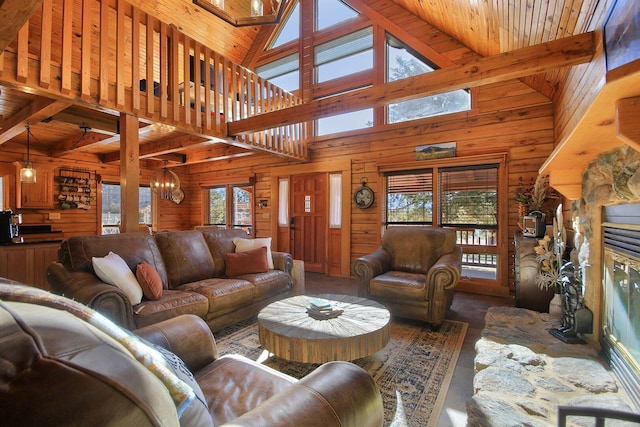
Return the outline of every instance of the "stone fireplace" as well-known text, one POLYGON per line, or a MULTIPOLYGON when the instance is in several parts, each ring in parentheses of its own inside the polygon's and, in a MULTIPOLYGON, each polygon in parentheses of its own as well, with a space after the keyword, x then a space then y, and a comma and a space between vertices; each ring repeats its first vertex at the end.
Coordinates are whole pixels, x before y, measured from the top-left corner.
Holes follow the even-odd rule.
POLYGON ((572 261, 579 266, 583 274, 583 289, 585 305, 594 312, 593 334, 585 337, 591 345, 601 349, 603 354, 633 400, 636 406, 640 406, 640 321, 640 278, 638 270, 640 259, 640 154, 626 145, 619 149, 602 155, 590 164, 584 174, 582 188, 583 200, 573 202, 571 210, 572 226, 575 233, 574 245, 576 249, 572 255, 572 261))

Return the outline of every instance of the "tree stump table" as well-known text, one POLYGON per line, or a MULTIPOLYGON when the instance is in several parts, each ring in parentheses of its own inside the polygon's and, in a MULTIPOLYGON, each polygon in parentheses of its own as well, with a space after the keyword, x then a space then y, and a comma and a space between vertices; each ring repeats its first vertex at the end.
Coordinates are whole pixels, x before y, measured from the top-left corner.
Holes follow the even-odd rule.
POLYGON ((378 303, 367 299, 345 295, 327 295, 309 296, 301 295, 274 302, 263 309, 258 316, 259 340, 262 346, 271 353, 286 360, 307 363, 321 363, 337 360, 349 361, 368 356, 384 348, 390 339, 389 323, 391 314, 385 307, 378 303), (306 313, 311 301, 319 298, 327 300, 333 310, 344 310, 341 314, 333 318, 317 320, 306 313))

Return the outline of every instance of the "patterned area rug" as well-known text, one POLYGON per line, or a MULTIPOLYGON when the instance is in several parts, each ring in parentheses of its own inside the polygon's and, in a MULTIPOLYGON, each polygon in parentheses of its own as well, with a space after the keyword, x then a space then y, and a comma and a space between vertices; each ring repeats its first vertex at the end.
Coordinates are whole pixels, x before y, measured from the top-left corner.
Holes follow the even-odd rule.
MULTIPOLYGON (((436 332, 423 323, 392 319, 390 341, 384 349, 371 356, 353 361, 372 375, 379 387, 383 398, 385 417, 385 426, 436 426, 467 329, 467 323, 446 320, 436 332)), ((268 354, 259 344, 256 319, 240 323, 215 334, 216 342, 221 355, 235 353, 256 360, 279 371, 300 379, 315 369, 319 365, 289 362, 268 354)))

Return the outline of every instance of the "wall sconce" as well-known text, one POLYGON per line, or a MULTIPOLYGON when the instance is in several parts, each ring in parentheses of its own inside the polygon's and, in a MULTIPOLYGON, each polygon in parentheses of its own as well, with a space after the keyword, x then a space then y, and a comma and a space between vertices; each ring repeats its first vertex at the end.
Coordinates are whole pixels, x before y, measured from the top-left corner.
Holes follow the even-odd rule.
POLYGON ((268 205, 268 199, 260 199, 259 202, 259 206, 262 208, 266 208, 268 205))
POLYGON ((31 134, 30 127, 27 123, 25 126, 27 131, 27 159, 24 163, 22 168, 20 170, 20 183, 36 183, 36 172, 30 160, 30 138, 31 134))
POLYGON ((170 199, 174 191, 178 191, 180 188, 180 180, 177 175, 166 167, 167 160, 164 161, 165 166, 161 170, 157 171, 151 176, 150 185, 152 191, 159 194, 161 199, 170 199))
POLYGON ((230 8, 225 9, 225 0, 192 0, 192 2, 236 27, 276 24, 280 22, 287 0, 236 0, 230 8))

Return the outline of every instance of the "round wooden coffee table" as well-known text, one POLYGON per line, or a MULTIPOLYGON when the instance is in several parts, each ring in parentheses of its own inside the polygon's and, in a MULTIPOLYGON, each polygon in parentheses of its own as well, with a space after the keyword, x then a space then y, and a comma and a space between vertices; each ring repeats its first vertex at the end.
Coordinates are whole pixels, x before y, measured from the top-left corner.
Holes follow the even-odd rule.
POLYGON ((262 346, 275 355, 287 360, 308 363, 321 363, 337 360, 351 361, 370 355, 384 348, 390 337, 389 327, 390 315, 389 311, 379 303, 362 298, 345 295, 327 295, 309 296, 301 295, 274 302, 263 309, 258 316, 259 339, 262 346), (310 301, 318 298, 329 300, 333 309, 343 310, 342 314, 334 318, 323 320, 315 320, 306 311, 310 301))

